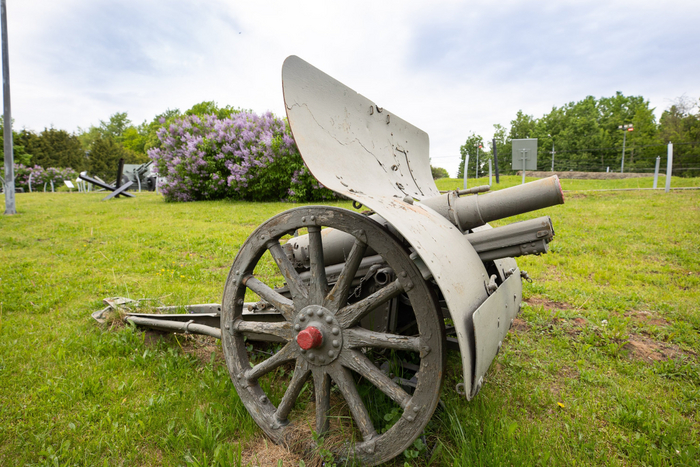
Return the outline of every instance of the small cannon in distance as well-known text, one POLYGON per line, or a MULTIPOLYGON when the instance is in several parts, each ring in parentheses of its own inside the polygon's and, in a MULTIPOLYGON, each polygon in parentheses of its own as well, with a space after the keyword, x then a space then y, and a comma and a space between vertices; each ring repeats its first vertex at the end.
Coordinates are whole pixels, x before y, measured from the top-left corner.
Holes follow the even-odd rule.
MULTIPOLYGON (((199 321, 191 313, 161 324, 161 329, 198 332, 221 338, 229 374, 242 402, 261 429, 276 443, 287 443, 298 436, 298 429, 307 423, 306 411, 311 411, 312 428, 320 437, 345 430, 347 441, 328 448, 337 456, 354 458, 373 466, 401 454, 421 434, 436 408, 440 397, 447 348, 455 348, 461 353, 463 380, 458 389, 469 399, 474 398, 518 311, 522 295, 522 275, 513 256, 545 253, 555 233, 548 216, 491 229, 487 222, 563 203, 563 194, 556 176, 492 193, 439 192, 430 173, 427 134, 295 56, 286 59, 282 72, 284 97, 290 128, 306 165, 323 185, 369 208, 373 213, 366 215, 338 207, 316 206, 297 207, 276 215, 258 227, 238 250, 225 285, 222 303, 209 306, 219 327, 199 321), (263 357, 247 343, 250 339, 278 342, 281 349, 263 357), (351 426, 341 425, 351 418, 351 426), (289 371, 275 372, 281 366, 289 371)), ((128 315, 127 321, 158 328, 156 315, 128 315)))
POLYGON ((155 191, 157 187, 157 176, 153 171, 153 162, 151 161, 141 164, 125 164, 123 158, 120 158, 118 162, 117 174, 114 182, 110 184, 97 177, 92 177, 88 176, 87 171, 81 172, 78 179, 112 192, 112 193, 105 197, 102 201, 121 196, 128 197, 134 197, 127 190, 137 187, 139 192, 143 188, 149 191, 155 191))
POLYGON ((140 190, 152 191, 156 191, 157 175, 153 171, 153 161, 149 161, 142 164, 124 164, 122 179, 122 185, 130 181, 132 184, 131 188, 140 190))

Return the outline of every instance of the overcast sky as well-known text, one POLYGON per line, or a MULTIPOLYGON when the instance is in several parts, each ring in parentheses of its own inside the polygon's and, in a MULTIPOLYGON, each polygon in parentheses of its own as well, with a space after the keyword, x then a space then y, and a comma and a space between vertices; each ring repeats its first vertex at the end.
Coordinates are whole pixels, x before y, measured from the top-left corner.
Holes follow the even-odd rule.
POLYGON ((114 112, 127 112, 134 124, 149 120, 169 108, 184 110, 203 100, 285 116, 279 73, 284 59, 293 53, 430 134, 432 164, 444 167, 455 177, 459 160, 459 148, 472 131, 490 141, 495 122, 508 126, 519 109, 538 118, 554 107, 592 95, 598 98, 620 91, 627 95, 643 95, 657 110, 657 117, 678 96, 700 97, 700 0, 520 1, 333 1, 39 0, 7 0, 12 104, 15 129, 27 128, 38 132, 49 126, 73 132, 108 119, 114 112))

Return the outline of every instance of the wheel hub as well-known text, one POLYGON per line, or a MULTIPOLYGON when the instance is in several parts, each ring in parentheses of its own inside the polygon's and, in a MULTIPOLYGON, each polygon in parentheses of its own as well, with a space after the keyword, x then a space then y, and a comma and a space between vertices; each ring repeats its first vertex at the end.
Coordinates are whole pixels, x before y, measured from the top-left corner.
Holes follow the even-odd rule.
POLYGON ((332 312, 319 305, 310 305, 301 310, 295 317, 293 327, 295 334, 294 339, 299 349, 299 353, 311 364, 321 366, 329 364, 336 360, 342 348, 343 340, 340 326, 332 312))

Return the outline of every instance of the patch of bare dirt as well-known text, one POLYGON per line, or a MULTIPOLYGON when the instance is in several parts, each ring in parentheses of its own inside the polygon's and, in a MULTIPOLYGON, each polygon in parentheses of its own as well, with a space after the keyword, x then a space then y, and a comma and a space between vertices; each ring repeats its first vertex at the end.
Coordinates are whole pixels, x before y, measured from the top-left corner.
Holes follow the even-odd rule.
POLYGON ((631 321, 636 323, 643 324, 652 325, 660 327, 666 327, 671 323, 656 313, 651 311, 637 310, 630 310, 623 315, 626 317, 631 318, 631 321))
POLYGON ((215 354, 215 363, 225 364, 225 360, 220 346, 216 344, 217 339, 208 336, 185 334, 176 334, 154 330, 144 329, 144 341, 147 346, 155 346, 162 338, 171 342, 176 342, 181 348, 184 353, 195 356, 203 365, 209 364, 211 360, 211 355, 215 354))
POLYGON ((672 344, 658 342, 641 335, 630 335, 629 340, 624 348, 629 350, 632 357, 649 362, 662 361, 681 357, 684 353, 680 348, 672 344))
POLYGON ((553 265, 548 265, 547 268, 547 272, 546 277, 548 280, 552 280, 556 282, 560 282, 561 280, 561 275, 557 267, 553 265))
POLYGON ((575 308, 571 305, 566 303, 556 302, 546 299, 539 297, 531 297, 523 301, 532 307, 536 306, 540 306, 545 309, 552 310, 567 310, 575 308))
MULTIPOLYGON (((221 347, 221 346, 216 343, 217 339, 209 336, 199 336, 187 335, 185 342, 181 344, 184 352, 196 356, 199 361, 204 364, 208 364, 211 360, 211 355, 214 354, 216 363, 226 364, 221 347)), ((177 336, 180 339, 184 336, 177 336)))
MULTIPOLYGON (((281 460, 283 466, 292 466, 297 467, 303 459, 300 455, 294 453, 286 447, 275 444, 267 438, 257 438, 244 449, 241 457, 242 465, 254 467, 275 467, 279 465, 281 460)), ((306 463, 306 465, 313 465, 314 467, 321 464, 312 464, 306 463)))
POLYGON ((513 323, 511 329, 513 331, 522 332, 526 332, 530 330, 530 325, 522 319, 518 318, 514 318, 513 323))
POLYGON ((578 317, 566 321, 567 327, 566 325, 565 331, 568 335, 572 336, 576 336, 581 333, 586 324, 586 320, 582 318, 578 317))

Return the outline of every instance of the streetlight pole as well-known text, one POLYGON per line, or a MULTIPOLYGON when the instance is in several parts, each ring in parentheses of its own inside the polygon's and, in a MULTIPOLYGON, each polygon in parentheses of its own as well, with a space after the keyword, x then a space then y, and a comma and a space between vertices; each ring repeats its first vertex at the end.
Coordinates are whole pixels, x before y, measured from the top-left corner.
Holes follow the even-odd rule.
POLYGON ((621 173, 624 173, 624 159, 625 155, 626 137, 627 132, 630 132, 634 130, 633 125, 634 124, 626 124, 618 126, 618 129, 620 129, 624 131, 623 136, 623 146, 622 150, 621 169, 621 173))
POLYGON ((7 215, 16 215, 15 198, 14 163, 13 150, 13 138, 10 99, 10 84, 9 69, 7 19, 6 0, 1 0, 0 5, 0 14, 2 50, 3 97, 4 105, 3 121, 4 133, 4 154, 5 176, 5 185, 4 189, 6 209, 4 213, 7 215))

